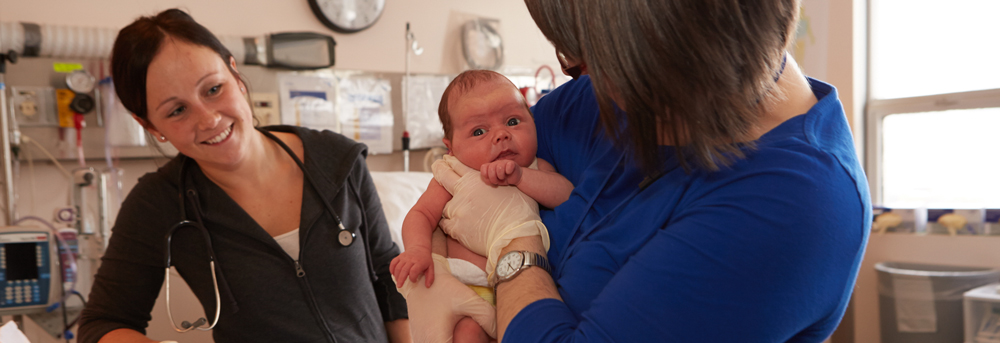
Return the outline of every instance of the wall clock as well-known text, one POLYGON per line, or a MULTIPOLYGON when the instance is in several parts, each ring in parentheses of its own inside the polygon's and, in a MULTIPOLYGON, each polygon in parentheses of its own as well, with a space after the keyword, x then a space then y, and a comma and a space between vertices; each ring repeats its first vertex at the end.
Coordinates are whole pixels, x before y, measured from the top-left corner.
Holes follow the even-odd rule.
POLYGON ((384 9, 386 0, 308 0, 311 10, 324 25, 335 31, 343 33, 352 33, 360 31, 372 26, 378 20, 384 9))

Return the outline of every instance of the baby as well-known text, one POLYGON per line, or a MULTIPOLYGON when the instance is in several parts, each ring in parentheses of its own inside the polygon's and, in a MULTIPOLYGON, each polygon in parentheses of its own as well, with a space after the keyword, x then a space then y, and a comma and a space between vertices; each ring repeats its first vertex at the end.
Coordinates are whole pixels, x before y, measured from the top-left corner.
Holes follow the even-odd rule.
POLYGON ((539 234, 548 248, 548 233, 538 217, 538 204, 552 209, 569 198, 573 185, 548 163, 536 158, 537 140, 533 118, 523 97, 507 78, 495 71, 471 70, 458 75, 445 90, 438 111, 445 133, 444 143, 451 152, 432 166, 434 177, 427 189, 404 219, 402 233, 405 251, 392 261, 390 269, 400 291, 407 299, 414 342, 484 342, 496 337, 495 305, 489 284, 500 250, 513 238, 539 234), (447 235, 463 229, 458 242, 434 230, 439 226, 447 235))

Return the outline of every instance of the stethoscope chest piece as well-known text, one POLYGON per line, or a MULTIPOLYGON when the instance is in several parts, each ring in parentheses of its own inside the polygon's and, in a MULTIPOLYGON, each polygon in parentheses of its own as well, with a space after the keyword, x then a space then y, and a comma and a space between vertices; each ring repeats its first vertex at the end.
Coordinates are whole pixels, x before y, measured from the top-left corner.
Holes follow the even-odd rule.
POLYGON ((338 240, 341 245, 345 247, 349 246, 353 243, 355 236, 353 232, 345 229, 341 223, 340 226, 340 231, 338 235, 338 240))

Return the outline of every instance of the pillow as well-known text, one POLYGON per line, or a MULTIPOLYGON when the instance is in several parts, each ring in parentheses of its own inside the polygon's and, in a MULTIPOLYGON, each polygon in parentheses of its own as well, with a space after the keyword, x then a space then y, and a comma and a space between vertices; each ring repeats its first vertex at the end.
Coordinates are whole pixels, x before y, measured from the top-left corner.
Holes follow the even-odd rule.
POLYGON ((392 239, 398 246, 401 252, 405 250, 401 236, 401 229, 403 221, 406 215, 426 189, 434 174, 427 172, 370 172, 378 193, 391 234, 392 239))

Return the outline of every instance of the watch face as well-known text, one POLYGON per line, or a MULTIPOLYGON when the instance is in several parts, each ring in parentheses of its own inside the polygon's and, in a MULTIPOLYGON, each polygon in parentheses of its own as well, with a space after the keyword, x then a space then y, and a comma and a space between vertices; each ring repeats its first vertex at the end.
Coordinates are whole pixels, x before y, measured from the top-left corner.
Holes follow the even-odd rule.
POLYGON ((505 255, 498 261, 496 271, 497 275, 501 278, 505 278, 511 276, 515 272, 522 266, 523 262, 523 257, 522 253, 518 252, 512 252, 505 255))
POLYGON ((360 31, 369 27, 377 21, 384 9, 386 0, 309 0, 310 7, 314 13, 324 25, 336 31, 341 32, 348 33, 360 31))

